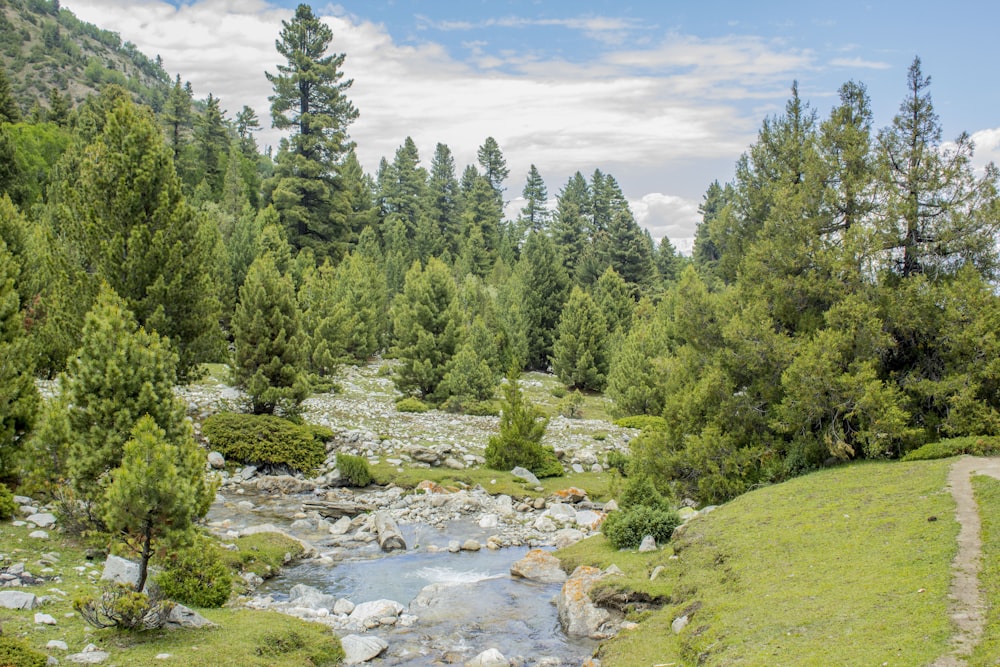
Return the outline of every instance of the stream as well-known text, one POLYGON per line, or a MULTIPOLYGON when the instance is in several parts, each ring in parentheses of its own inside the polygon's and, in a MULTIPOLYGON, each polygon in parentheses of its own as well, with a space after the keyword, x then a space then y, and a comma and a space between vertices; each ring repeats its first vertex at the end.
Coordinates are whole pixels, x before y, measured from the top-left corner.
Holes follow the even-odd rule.
MULTIPOLYGON (((471 520, 448 521, 443 529, 404 523, 399 526, 409 548, 405 551, 383 554, 375 543, 326 550, 320 533, 303 529, 301 521, 293 522, 303 499, 246 495, 215 502, 208 518, 210 522, 230 529, 269 523, 315 544, 323 559, 308 559, 292 565, 258 587, 254 594, 256 600, 270 598, 278 609, 289 600, 289 593, 296 584, 305 584, 325 594, 359 603, 387 599, 400 603, 417 620, 374 628, 368 633, 389 643, 388 649, 368 665, 420 666, 439 664, 462 664, 489 648, 497 649, 516 665, 578 665, 593 654, 598 642, 568 637, 561 629, 554 600, 561 584, 543 584, 510 577, 510 565, 524 556, 529 547, 512 547, 496 550, 448 552, 449 542, 473 539, 483 542, 492 533, 471 520)), ((337 629, 340 636, 353 633, 337 629)))

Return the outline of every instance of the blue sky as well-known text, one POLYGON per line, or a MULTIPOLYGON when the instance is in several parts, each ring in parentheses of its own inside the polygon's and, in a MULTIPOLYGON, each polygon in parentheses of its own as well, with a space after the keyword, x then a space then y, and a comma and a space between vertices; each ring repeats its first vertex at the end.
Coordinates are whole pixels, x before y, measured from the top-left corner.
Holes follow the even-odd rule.
MULTIPOLYGON (((966 130, 976 138, 978 162, 1000 158, 1000 41, 996 37, 1000 8, 984 2, 742 2, 722 0, 639 2, 556 1, 489 1, 352 0, 312 6, 334 30, 333 52, 346 52, 345 72, 356 81, 349 94, 362 114, 350 130, 365 168, 373 172, 381 156, 389 159, 407 135, 414 137, 426 165, 438 141, 450 145, 460 169, 475 160, 475 150, 488 135, 497 138, 511 169, 506 192, 514 210, 530 164, 536 164, 554 197, 575 170, 589 175, 596 167, 616 176, 640 221, 658 238, 666 234, 684 248, 693 235, 701 195, 713 179, 730 180, 736 159, 753 140, 763 118, 782 111, 793 80, 822 119, 836 102, 836 88, 849 79, 867 84, 878 128, 888 124, 905 94, 906 69, 918 54, 932 80, 931 93, 947 140, 966 130)), ((161 54, 167 70, 191 81, 199 98, 214 93, 232 115, 246 103, 269 125, 266 72, 279 62, 273 46, 282 20, 290 17, 297 2, 198 0, 181 3, 158 0, 63 0, 81 18, 117 32, 151 56, 161 54)), ((281 136, 269 128, 258 137, 261 144, 275 144, 281 136)))

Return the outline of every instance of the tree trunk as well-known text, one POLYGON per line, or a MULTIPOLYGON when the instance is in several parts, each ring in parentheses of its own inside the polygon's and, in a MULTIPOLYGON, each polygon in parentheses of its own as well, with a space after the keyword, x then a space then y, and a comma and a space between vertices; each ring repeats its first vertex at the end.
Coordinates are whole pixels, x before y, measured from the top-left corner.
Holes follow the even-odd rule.
POLYGON ((406 544, 395 521, 386 513, 379 511, 374 514, 374 520, 377 533, 377 537, 380 548, 385 552, 396 550, 406 550, 406 544))

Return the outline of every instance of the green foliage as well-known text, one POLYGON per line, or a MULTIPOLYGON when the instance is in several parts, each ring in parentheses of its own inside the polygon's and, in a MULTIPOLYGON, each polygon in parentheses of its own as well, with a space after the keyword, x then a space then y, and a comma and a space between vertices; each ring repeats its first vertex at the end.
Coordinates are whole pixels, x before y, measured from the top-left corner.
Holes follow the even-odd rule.
POLYGON ((145 415, 137 422, 131 433, 132 439, 125 443, 120 467, 110 472, 110 482, 106 487, 103 519, 109 530, 122 536, 126 543, 140 555, 140 571, 135 590, 142 591, 146 581, 148 564, 156 545, 169 539, 176 543, 189 538, 193 522, 205 515, 214 497, 215 486, 205 479, 205 455, 190 436, 177 445, 170 444, 164 431, 158 427, 152 417, 145 415))
POLYGON ((604 388, 608 370, 607 335, 608 325, 591 296, 578 287, 574 287, 560 317, 557 337, 554 344, 552 362, 555 373, 567 386, 599 391, 604 388))
POLYGON ((13 257, 7 250, 4 241, 0 238, 0 359, 5 360, 0 369, 0 395, 4 396, 0 404, 0 479, 12 477, 15 472, 13 466, 15 455, 20 448, 21 440, 33 424, 38 404, 38 395, 33 382, 33 365, 18 296, 14 282, 18 268, 13 257))
POLYGON ((373 480, 368 460, 363 457, 341 453, 337 453, 336 458, 336 465, 343 478, 349 481, 352 486, 357 487, 367 487, 373 480))
POLYGON ((162 595, 166 598, 186 605, 205 608, 221 607, 229 598, 232 592, 233 578, 231 571, 222 559, 221 550, 214 542, 206 538, 200 537, 195 540, 193 545, 169 554, 162 564, 162 570, 156 577, 155 581, 162 595))
POLYGON ((650 415, 632 415, 634 416, 625 417, 615 420, 614 424, 624 428, 631 428, 641 430, 666 430, 667 426, 666 420, 662 417, 650 415))
POLYGON ((956 438, 951 438, 929 443, 907 453, 901 460, 908 461, 930 460, 962 455, 985 456, 994 456, 1000 453, 1000 438, 993 436, 965 436, 956 438))
POLYGON ((601 531, 616 548, 621 549, 637 548, 646 535, 652 535, 658 545, 667 544, 674 530, 682 522, 676 511, 642 505, 638 505, 631 508, 609 513, 601 527, 601 531))
POLYGON ((578 419, 582 417, 582 409, 584 401, 582 394, 578 391, 573 391, 561 399, 556 407, 557 413, 566 418, 578 419))
POLYGON ((268 631, 261 635, 253 650, 256 655, 266 658, 279 658, 289 654, 304 653, 303 659, 307 661, 305 664, 320 666, 340 664, 344 656, 343 651, 338 644, 332 643, 319 646, 312 646, 304 634, 294 630, 285 629, 276 631, 268 631))
POLYGON ((666 510, 670 509, 668 501, 664 499, 649 477, 643 474, 630 476, 619 500, 620 508, 627 510, 642 506, 657 509, 666 510))
POLYGON ((72 607, 83 617, 86 622, 96 628, 115 628, 131 631, 139 631, 155 629, 163 626, 173 606, 170 602, 162 601, 156 596, 133 590, 130 586, 120 583, 108 582, 102 585, 99 596, 82 596, 75 599, 72 607))
POLYGON ((324 440, 330 436, 329 432, 319 432, 310 426, 296 424, 286 419, 271 415, 256 415, 233 413, 217 413, 204 420, 202 431, 212 446, 229 459, 260 465, 286 465, 296 470, 310 472, 319 467, 325 459, 325 449, 324 440))
POLYGON ((239 537, 234 540, 237 549, 222 551, 220 555, 229 568, 237 573, 251 572, 265 579, 275 576, 285 564, 304 554, 304 547, 300 542, 279 533, 263 532, 239 537))
POLYGON ((497 359, 496 348, 483 319, 477 316, 472 326, 466 329, 465 340, 458 348, 452 359, 439 387, 439 394, 448 396, 448 403, 460 411, 466 406, 487 401, 494 396, 498 382, 497 375, 490 366, 489 362, 497 359))
POLYGON ((48 655, 30 647, 26 642, 14 637, 0 635, 0 666, 7 667, 45 667, 48 663, 48 655))
POLYGON ((417 413, 424 413, 430 411, 432 407, 419 399, 414 397, 406 397, 396 402, 396 410, 400 412, 417 413))
POLYGON ((973 651, 967 663, 973 667, 984 667, 995 661, 995 657, 1000 651, 1000 523, 996 520, 1000 512, 1000 481, 984 475, 976 475, 971 479, 981 520, 982 564, 978 580, 987 611, 982 639, 973 651))
POLYGON ((631 464, 629 456, 617 450, 612 450, 607 453, 605 461, 605 467, 609 469, 615 469, 622 477, 627 477, 630 471, 629 469, 631 464))
POLYGON ((486 464, 490 469, 508 471, 518 466, 525 467, 539 477, 561 476, 564 472, 551 447, 542 447, 541 442, 547 426, 548 420, 537 407, 527 402, 520 388, 516 378, 512 373, 503 388, 504 396, 498 435, 490 437, 485 452, 486 464))
POLYGON ((308 384, 304 372, 308 355, 308 347, 301 326, 301 315, 290 277, 279 272, 274 255, 266 253, 251 264, 240 294, 240 300, 233 319, 234 341, 236 349, 234 375, 237 383, 248 395, 251 411, 255 414, 295 414, 308 393, 308 384))
POLYGON ((12 518, 17 510, 17 506, 14 501, 12 492, 10 490, 5 484, 0 483, 0 520, 4 520, 12 518))
POLYGON ((567 295, 569 279, 561 261, 557 247, 546 234, 530 233, 523 247, 521 258, 515 270, 515 277, 521 287, 520 302, 523 309, 523 326, 527 339, 527 351, 526 365, 527 369, 546 370, 552 354, 556 331, 567 295))

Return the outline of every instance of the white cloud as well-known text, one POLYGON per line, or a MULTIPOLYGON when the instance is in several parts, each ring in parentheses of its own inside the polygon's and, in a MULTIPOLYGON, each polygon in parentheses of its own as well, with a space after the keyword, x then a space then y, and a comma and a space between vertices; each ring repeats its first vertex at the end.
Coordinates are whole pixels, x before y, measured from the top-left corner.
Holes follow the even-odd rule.
POLYGON ((975 145, 975 150, 973 162, 978 169, 982 169, 989 161, 1000 166, 1000 128, 994 128, 977 131, 970 136, 975 145))
POLYGON ((673 195, 658 193, 650 193, 637 200, 633 200, 629 203, 637 222, 648 230, 657 243, 665 235, 676 248, 688 251, 697 226, 701 219, 698 209, 698 202, 673 195))
POLYGON ((830 61, 831 66, 855 69, 868 69, 881 70, 890 69, 892 65, 882 61, 876 61, 866 60, 860 57, 855 57, 851 58, 837 58, 830 61))

